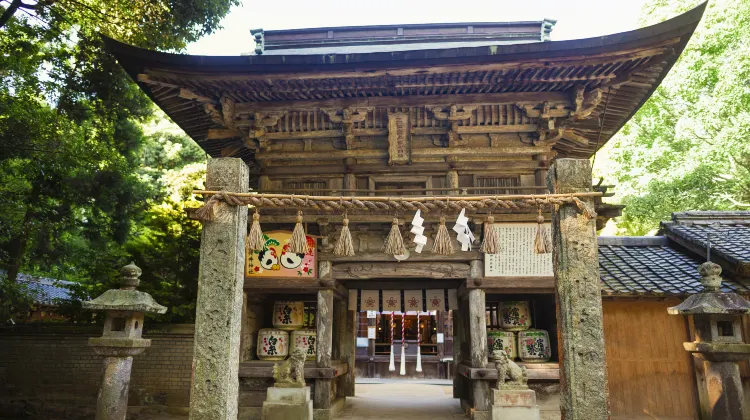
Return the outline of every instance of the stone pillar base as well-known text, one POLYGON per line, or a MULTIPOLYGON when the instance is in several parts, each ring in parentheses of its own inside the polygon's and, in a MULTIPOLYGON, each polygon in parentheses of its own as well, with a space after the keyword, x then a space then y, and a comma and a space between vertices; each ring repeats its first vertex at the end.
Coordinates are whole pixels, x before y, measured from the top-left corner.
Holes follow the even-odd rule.
POLYGON ((532 390, 498 390, 493 388, 491 391, 491 406, 490 410, 492 420, 540 420, 540 411, 536 401, 536 393, 532 390))
POLYGON ((313 420, 313 405, 310 396, 310 387, 294 388, 285 388, 269 387, 267 391, 267 398, 262 407, 261 420, 313 420))

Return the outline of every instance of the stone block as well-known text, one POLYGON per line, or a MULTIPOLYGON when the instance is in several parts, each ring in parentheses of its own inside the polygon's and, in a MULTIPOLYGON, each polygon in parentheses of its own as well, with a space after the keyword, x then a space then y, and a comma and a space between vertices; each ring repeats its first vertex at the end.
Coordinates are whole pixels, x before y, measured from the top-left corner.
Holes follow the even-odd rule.
POLYGON ((305 403, 295 403, 295 404, 279 402, 264 402, 262 409, 261 418, 263 420, 313 420, 313 409, 312 400, 305 403))
POLYGON ((294 388, 289 388, 269 387, 267 390, 267 398, 262 407, 261 420, 281 420, 285 419, 306 420, 313 420, 313 405, 311 399, 310 387, 294 388))
POLYGON ((536 393, 532 390, 503 390, 491 389, 491 405, 490 410, 492 420, 540 420, 540 411, 536 401, 536 393))
POLYGON ((280 388, 276 386, 267 388, 267 397, 266 401, 269 402, 300 403, 305 403, 311 400, 311 391, 310 386, 298 388, 280 388))
POLYGON ((492 406, 515 407, 537 407, 536 394, 533 390, 528 389, 524 390, 500 390, 493 388, 491 391, 491 402, 492 406))

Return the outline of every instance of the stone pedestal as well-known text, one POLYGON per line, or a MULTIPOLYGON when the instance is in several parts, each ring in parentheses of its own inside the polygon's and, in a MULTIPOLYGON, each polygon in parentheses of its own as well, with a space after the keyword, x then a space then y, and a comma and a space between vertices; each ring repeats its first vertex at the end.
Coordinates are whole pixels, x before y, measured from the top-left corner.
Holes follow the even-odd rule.
POLYGON ((500 390, 492 388, 491 391, 491 405, 490 410, 492 420, 540 420, 540 411, 536 401, 536 395, 534 391, 529 389, 521 390, 500 390))
POLYGON ((262 407, 261 420, 313 420, 313 403, 312 405, 310 387, 306 387, 292 388, 269 387, 267 390, 267 398, 262 407))

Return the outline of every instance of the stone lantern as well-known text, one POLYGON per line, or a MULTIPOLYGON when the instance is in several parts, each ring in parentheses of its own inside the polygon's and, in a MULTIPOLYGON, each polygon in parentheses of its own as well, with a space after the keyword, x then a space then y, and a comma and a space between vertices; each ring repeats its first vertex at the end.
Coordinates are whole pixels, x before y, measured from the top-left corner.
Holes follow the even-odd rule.
POLYGON ((93 300, 81 303, 85 309, 106 311, 103 336, 89 339, 88 345, 93 347, 96 353, 104 356, 104 368, 102 381, 97 400, 96 420, 125 420, 127 411, 128 392, 133 356, 142 353, 150 344, 150 340, 141 338, 145 313, 165 313, 167 308, 156 303, 150 294, 136 290, 142 270, 132 262, 120 270, 122 288, 109 290, 93 300))
POLYGON ((700 265, 698 270, 705 290, 701 293, 690 295, 683 303, 667 309, 669 314, 693 316, 695 328, 695 341, 684 343, 685 349, 703 360, 705 372, 702 385, 707 391, 707 407, 701 407, 701 411, 710 419, 737 420, 745 419, 746 410, 739 370, 737 362, 750 358, 750 344, 743 343, 741 328, 741 317, 750 313, 750 302, 735 293, 725 293, 720 291, 722 269, 718 264, 707 262, 700 265))

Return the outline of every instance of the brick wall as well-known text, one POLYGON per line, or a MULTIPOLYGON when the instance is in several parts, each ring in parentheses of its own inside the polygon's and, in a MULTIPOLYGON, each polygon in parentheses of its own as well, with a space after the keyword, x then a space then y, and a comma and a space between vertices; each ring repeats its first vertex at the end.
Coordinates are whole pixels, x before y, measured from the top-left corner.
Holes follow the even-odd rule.
MULTIPOLYGON (((0 328, 0 404, 12 401, 17 404, 18 400, 74 403, 84 406, 94 405, 101 378, 102 357, 95 354, 87 344, 88 338, 101 335, 101 327, 69 325, 30 325, 0 328)), ((179 326, 162 326, 149 329, 143 337, 152 339, 151 347, 142 354, 134 358, 130 389, 129 405, 166 405, 174 407, 188 407, 193 347, 193 325, 179 326)))

